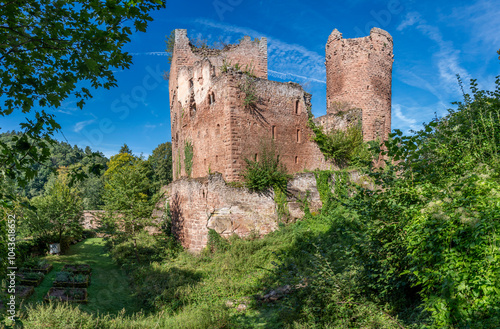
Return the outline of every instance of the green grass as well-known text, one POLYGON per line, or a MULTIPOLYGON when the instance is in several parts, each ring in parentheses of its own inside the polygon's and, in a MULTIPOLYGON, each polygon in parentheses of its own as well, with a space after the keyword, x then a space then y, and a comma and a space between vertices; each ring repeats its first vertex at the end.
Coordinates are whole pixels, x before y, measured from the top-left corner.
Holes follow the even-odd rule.
POLYGON ((140 310, 132 294, 126 274, 111 258, 104 247, 105 243, 102 238, 91 238, 70 247, 69 251, 65 254, 60 256, 54 255, 44 257, 48 262, 53 264, 54 267, 50 273, 46 275, 41 285, 35 288, 35 293, 26 302, 27 304, 40 303, 51 287, 55 277, 56 272, 60 271, 65 264, 88 264, 92 267, 91 283, 88 289, 88 304, 80 306, 81 310, 87 312, 104 314, 108 313, 115 314, 125 309, 125 314, 131 314, 140 310))

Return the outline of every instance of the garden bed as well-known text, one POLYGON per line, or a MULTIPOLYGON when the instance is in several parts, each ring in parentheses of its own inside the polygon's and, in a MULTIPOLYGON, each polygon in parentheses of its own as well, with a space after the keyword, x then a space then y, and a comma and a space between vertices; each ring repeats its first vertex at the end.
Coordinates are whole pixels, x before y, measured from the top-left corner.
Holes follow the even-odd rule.
POLYGON ((83 288, 73 288, 51 287, 44 299, 44 301, 58 301, 74 303, 88 303, 87 296, 87 289, 83 288))
POLYGON ((55 287, 66 287, 83 288, 87 288, 90 283, 90 275, 79 273, 61 271, 63 272, 57 272, 53 285, 55 287))
POLYGON ((26 272, 40 272, 46 275, 47 274, 52 270, 53 266, 52 264, 48 263, 42 263, 38 264, 25 264, 21 269, 21 271, 26 272))
POLYGON ((86 274, 90 275, 91 273, 91 269, 90 265, 84 264, 66 264, 62 269, 63 272, 70 272, 78 274, 86 274))
POLYGON ((44 274, 40 272, 19 272, 21 273, 16 273, 16 280, 18 284, 28 286, 32 286, 37 287, 42 282, 44 278, 44 274))
POLYGON ((34 287, 32 286, 16 286, 15 290, 15 294, 16 298, 27 298, 33 294, 34 292, 34 287))

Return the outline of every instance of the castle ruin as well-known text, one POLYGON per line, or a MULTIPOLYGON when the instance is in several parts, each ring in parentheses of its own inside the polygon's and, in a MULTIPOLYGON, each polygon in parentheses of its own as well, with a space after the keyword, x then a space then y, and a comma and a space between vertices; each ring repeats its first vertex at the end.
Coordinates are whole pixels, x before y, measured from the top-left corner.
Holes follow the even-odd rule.
MULTIPOLYGON (((171 207, 173 228, 185 247, 198 252, 206 245, 208 229, 212 228, 222 235, 236 234, 244 236, 253 232, 264 235, 277 227, 277 216, 274 199, 228 186, 224 182, 239 181, 246 164, 245 159, 259 160, 262 150, 262 141, 272 141, 280 161, 291 174, 318 169, 331 169, 334 165, 326 161, 318 146, 311 139, 313 132, 308 125, 312 97, 297 83, 285 83, 267 80, 267 38, 252 40, 247 36, 237 44, 218 49, 193 46, 187 36, 187 31, 177 29, 175 39, 169 81, 174 182, 167 188, 168 201, 171 207), (215 176, 209 173, 221 173, 215 176), (182 178, 197 178, 192 180, 182 178)), ((385 31, 374 27, 368 37, 344 40, 338 30, 333 31, 326 44, 327 114, 312 120, 326 130, 341 129, 354 122, 361 122, 364 141, 387 139, 391 126, 391 88, 393 53, 392 37, 385 31)), ((313 174, 297 174, 289 184, 288 190, 299 195, 311 195, 310 204, 317 208, 322 207, 313 174)), ((290 199, 288 205, 292 218, 299 218, 304 214, 296 200, 290 199)))
MULTIPOLYGON (((307 170, 332 168, 332 164, 326 162, 320 150, 311 139, 312 131, 308 126, 311 96, 298 84, 272 81, 267 79, 267 38, 252 40, 248 36, 235 45, 228 45, 224 49, 196 48, 190 43, 186 30, 175 30, 175 40, 169 81, 174 180, 183 177, 205 177, 211 172, 221 172, 226 181, 237 181, 246 164, 244 159, 258 160, 262 139, 273 140, 280 160, 291 174, 307 170), (191 148, 192 157, 186 161, 186 148, 191 148)), ((343 39, 341 33, 334 29, 326 46, 327 96, 327 114, 313 120, 327 129, 342 128, 337 113, 354 108, 361 109, 361 117, 364 140, 386 139, 390 131, 391 113, 391 81, 393 57, 392 52, 392 36, 380 29, 374 27, 368 37, 353 39, 343 39)))

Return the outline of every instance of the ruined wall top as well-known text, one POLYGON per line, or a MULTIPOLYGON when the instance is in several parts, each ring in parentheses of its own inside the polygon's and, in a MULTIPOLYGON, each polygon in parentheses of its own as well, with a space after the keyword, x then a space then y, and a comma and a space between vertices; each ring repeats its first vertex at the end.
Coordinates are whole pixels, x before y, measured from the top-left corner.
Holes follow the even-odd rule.
POLYGON ((393 44, 393 40, 391 35, 386 31, 376 27, 375 27, 371 29, 370 34, 369 36, 357 38, 347 39, 343 39, 342 33, 336 29, 333 30, 328 39, 327 45, 327 49, 333 41, 339 40, 343 40, 344 42, 351 43, 357 43, 357 42, 372 38, 374 37, 377 38, 385 39, 386 43, 389 42, 391 46, 393 44))
POLYGON ((173 59, 172 63, 177 66, 192 66, 196 62, 208 58, 213 66, 218 69, 225 64, 232 65, 238 64, 240 67, 250 71, 257 77, 267 79, 268 75, 267 62, 267 39, 264 38, 252 40, 249 36, 245 36, 238 44, 230 44, 226 45, 221 49, 216 49, 208 47, 203 47, 199 48, 194 46, 190 41, 187 35, 187 30, 183 29, 175 29, 175 41, 173 59))

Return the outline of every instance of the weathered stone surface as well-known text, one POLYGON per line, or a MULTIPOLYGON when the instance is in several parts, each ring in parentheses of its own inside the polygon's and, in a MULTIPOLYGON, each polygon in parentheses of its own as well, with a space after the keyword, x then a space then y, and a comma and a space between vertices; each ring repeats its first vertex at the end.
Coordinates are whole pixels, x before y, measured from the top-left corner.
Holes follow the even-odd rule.
MULTIPOLYGON (((298 84, 267 81, 267 39, 253 40, 246 36, 238 45, 230 45, 221 50, 192 48, 185 30, 176 30, 174 48, 169 81, 174 182, 168 187, 167 193, 173 215, 174 230, 186 247, 197 252, 206 245, 208 229, 213 229, 224 236, 235 234, 245 236, 251 233, 265 234, 276 228, 278 219, 272 191, 266 194, 252 193, 245 189, 228 186, 225 182, 241 181, 246 159, 257 160, 262 156, 262 145, 273 141, 279 159, 291 174, 318 169, 335 169, 334 165, 326 161, 318 147, 311 139, 313 133, 308 124, 308 109, 311 105, 311 97, 298 84), (192 161, 190 167, 186 158, 189 143, 193 144, 192 161), (248 102, 249 94, 254 97, 252 102, 248 102)), ((391 127, 391 87, 393 55, 393 38, 382 29, 374 28, 368 37, 344 40, 340 31, 334 30, 328 40, 326 47, 327 96, 327 114, 313 120, 327 130, 344 128, 361 120, 364 140, 386 139, 391 127)), ((321 205, 314 174, 298 174, 289 184, 288 208, 291 220, 303 217, 306 201, 311 212, 317 212, 321 205)))
POLYGON ((386 140, 391 129, 391 93, 393 54, 393 40, 389 33, 378 28, 373 28, 367 37, 351 39, 343 39, 341 33, 337 30, 333 31, 328 40, 326 48, 327 98, 327 115, 336 113, 345 109, 356 108, 362 109, 362 116, 363 134, 365 140, 373 140, 378 138, 386 140))
MULTIPOLYGON (((230 45, 221 50, 192 48, 185 30, 175 30, 175 43, 169 80, 174 180, 189 176, 194 178, 207 176, 210 172, 220 172, 227 181, 241 181, 241 171, 246 167, 245 158, 253 160, 258 159, 262 150, 262 143, 273 140, 280 159, 290 173, 319 169, 328 169, 334 166, 326 162, 317 145, 311 141, 312 132, 308 125, 308 110, 311 97, 298 84, 267 81, 267 42, 265 38, 253 41, 246 36, 238 45, 230 45), (186 143, 193 143, 193 159, 191 168, 186 168, 186 143), (254 103, 245 105, 245 99, 251 93, 255 98, 254 103), (249 75, 240 71, 248 71, 249 75)), ((391 113, 391 80, 393 56, 392 51, 392 37, 385 31, 374 28, 366 38, 343 39, 341 33, 336 30, 331 34, 326 46, 327 94, 327 115, 315 119, 316 123, 324 126, 326 130, 342 129, 356 121, 361 120, 365 140, 386 139, 390 131, 391 113)))

